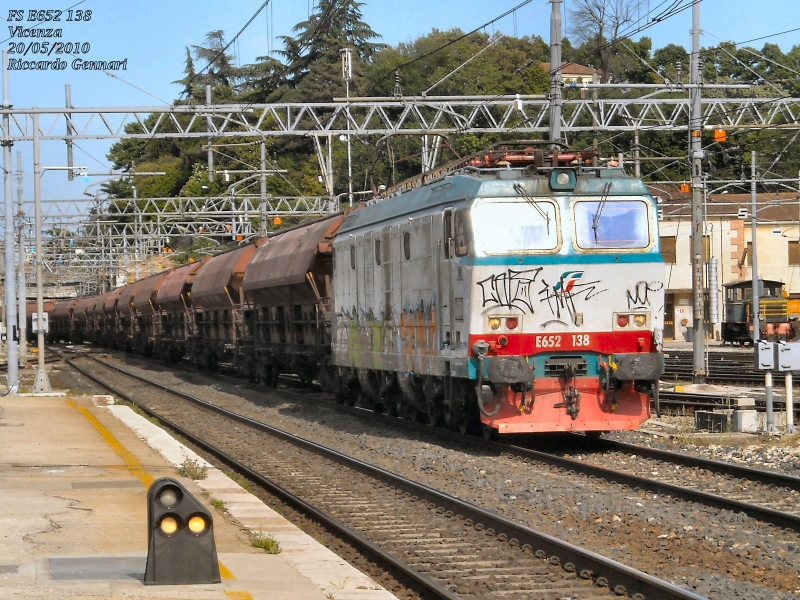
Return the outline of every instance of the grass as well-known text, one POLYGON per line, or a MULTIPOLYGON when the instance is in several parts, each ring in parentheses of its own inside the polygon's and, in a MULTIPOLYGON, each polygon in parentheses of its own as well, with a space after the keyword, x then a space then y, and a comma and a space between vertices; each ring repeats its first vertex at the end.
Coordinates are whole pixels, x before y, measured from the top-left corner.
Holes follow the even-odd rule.
POLYGON ((281 550, 278 542, 272 534, 265 534, 262 532, 253 532, 250 536, 250 540, 253 547, 260 548, 269 554, 279 554, 281 550))
POLYGON ((227 507, 226 503, 222 500, 211 498, 210 500, 210 504, 216 509, 222 512, 227 511, 227 507))
POLYGON ((178 468, 177 471, 180 476, 186 477, 195 480, 203 480, 207 478, 208 474, 208 470, 206 466, 201 464, 199 461, 187 457, 178 468))
POLYGON ((230 478, 242 487, 242 488, 251 493, 252 493, 252 484, 248 480, 241 476, 237 474, 233 474, 230 478))

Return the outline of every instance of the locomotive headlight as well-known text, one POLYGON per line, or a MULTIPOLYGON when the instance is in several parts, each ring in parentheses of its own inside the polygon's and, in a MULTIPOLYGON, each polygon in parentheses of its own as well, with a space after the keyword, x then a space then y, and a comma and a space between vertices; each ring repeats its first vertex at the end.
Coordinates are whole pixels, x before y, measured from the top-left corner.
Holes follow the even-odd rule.
POLYGON ((492 330, 497 330, 500 326, 502 321, 498 318, 494 317, 489 319, 489 328, 492 330))
POLYGON ((635 326, 640 328, 645 326, 646 324, 646 316, 641 314, 638 314, 634 316, 634 324, 635 326))
POLYGON ((572 169, 554 169, 551 173, 549 181, 551 190, 573 190, 577 184, 577 177, 575 171, 572 169))

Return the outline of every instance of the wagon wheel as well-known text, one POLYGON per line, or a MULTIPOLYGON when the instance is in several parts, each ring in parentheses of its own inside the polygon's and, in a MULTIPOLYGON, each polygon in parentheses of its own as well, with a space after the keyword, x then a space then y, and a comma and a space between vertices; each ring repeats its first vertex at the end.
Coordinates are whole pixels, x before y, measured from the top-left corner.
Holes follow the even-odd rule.
POLYGON ((488 425, 481 423, 481 428, 484 439, 488 441, 495 441, 499 439, 499 433, 497 429, 488 425))

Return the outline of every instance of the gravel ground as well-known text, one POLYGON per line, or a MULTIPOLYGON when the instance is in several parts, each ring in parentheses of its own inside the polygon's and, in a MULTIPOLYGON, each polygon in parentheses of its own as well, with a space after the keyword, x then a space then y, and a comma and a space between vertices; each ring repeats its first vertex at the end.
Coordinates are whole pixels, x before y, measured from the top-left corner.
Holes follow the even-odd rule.
POLYGON ((610 439, 671 451, 689 453, 702 457, 741 465, 778 471, 800 477, 800 434, 764 437, 759 435, 738 434, 734 435, 719 434, 714 436, 707 434, 694 435, 694 418, 690 416, 663 416, 659 419, 653 418, 645 424, 645 428, 662 434, 657 436, 635 431, 615 432, 604 435, 610 439))
POLYGON ((800 597, 800 535, 757 522, 745 516, 690 504, 559 473, 504 456, 489 455, 468 443, 454 444, 426 439, 424 435, 393 427, 376 427, 367 419, 355 419, 309 403, 295 402, 270 391, 251 392, 245 385, 232 386, 196 373, 157 372, 151 365, 146 369, 151 378, 169 385, 190 384, 190 392, 227 407, 485 507, 546 532, 715 599, 741 598, 756 599, 800 597))

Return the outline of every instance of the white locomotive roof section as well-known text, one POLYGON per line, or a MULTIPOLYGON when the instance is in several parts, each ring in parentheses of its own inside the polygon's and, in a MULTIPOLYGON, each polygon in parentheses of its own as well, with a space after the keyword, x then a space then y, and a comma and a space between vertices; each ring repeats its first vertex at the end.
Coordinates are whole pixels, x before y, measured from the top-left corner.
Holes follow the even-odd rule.
POLYGON ((520 169, 470 170, 449 175, 432 183, 387 198, 374 201, 347 215, 340 231, 346 233, 396 220, 407 215, 434 212, 457 201, 479 197, 519 197, 514 185, 522 185, 527 195, 540 197, 565 196, 600 196, 607 192, 610 197, 625 196, 650 197, 649 191, 640 179, 628 176, 617 169, 599 168, 580 172, 574 192, 552 191, 549 186, 549 171, 543 171, 538 175, 532 176, 520 169), (606 192, 606 186, 610 183, 610 187, 606 192))

